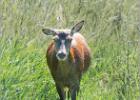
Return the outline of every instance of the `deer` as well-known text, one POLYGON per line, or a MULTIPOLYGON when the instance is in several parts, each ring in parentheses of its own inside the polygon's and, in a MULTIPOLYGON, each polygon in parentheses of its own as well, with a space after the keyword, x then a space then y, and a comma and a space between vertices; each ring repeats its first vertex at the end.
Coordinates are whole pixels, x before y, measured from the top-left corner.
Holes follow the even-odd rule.
POLYGON ((79 32, 83 26, 85 21, 83 20, 79 22, 70 29, 59 29, 47 28, 43 28, 42 31, 44 34, 53 36, 52 41, 49 45, 47 51, 46 55, 48 67, 55 83, 56 89, 58 93, 60 100, 66 100, 66 98, 71 98, 71 100, 76 100, 76 95, 77 97, 80 87, 80 83, 83 73, 86 72, 90 65, 91 61, 91 52, 89 47, 83 35, 79 32), (68 95, 66 95, 66 89, 68 89, 68 95))

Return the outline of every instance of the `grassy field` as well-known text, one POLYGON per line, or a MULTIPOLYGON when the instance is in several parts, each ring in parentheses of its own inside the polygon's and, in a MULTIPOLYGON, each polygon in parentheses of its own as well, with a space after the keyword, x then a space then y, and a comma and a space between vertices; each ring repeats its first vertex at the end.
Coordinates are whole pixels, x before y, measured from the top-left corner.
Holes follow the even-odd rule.
POLYGON ((139 40, 140 36, 139 17, 139 12, 137 0, 58 0, 0 0, 0 100, 45 100, 55 100, 59 97, 56 91, 54 82, 51 76, 47 66, 45 56, 46 50, 48 45, 51 40, 51 36, 44 35, 41 30, 45 27, 65 28, 66 27, 71 28, 72 25, 83 19, 85 20, 85 24, 81 32, 85 36, 90 47, 92 52, 92 63, 88 72, 84 75, 82 79, 80 93, 77 100, 140 100, 140 78, 139 55, 140 49, 139 40), (61 21, 56 20, 60 15, 61 21))

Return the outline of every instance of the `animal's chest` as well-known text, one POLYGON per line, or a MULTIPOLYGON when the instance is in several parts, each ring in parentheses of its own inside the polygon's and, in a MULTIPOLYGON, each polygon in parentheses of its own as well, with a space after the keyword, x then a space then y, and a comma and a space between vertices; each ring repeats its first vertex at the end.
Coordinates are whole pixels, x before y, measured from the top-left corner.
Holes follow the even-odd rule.
POLYGON ((72 65, 74 64, 66 63, 59 63, 57 67, 56 74, 56 81, 64 85, 68 85, 72 83, 73 83, 73 81, 77 80, 78 76, 77 69, 76 71, 76 66, 72 65))
POLYGON ((64 79, 65 78, 71 77, 71 75, 73 75, 75 73, 76 69, 75 67, 77 67, 72 64, 68 63, 63 62, 65 63, 61 62, 63 63, 58 63, 57 69, 56 74, 57 72, 57 77, 59 77, 64 79))

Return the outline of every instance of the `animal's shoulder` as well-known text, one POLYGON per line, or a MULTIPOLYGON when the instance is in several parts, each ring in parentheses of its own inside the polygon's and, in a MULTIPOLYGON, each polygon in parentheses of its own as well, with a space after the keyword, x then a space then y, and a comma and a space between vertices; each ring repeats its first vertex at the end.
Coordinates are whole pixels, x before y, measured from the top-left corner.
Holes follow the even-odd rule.
POLYGON ((54 50, 54 42, 51 42, 48 47, 47 52, 47 54, 51 54, 54 50))
POLYGON ((84 36, 79 33, 75 33, 73 36, 73 38, 72 45, 70 45, 74 48, 76 48, 80 53, 81 50, 85 50, 89 48, 85 39, 84 36))
POLYGON ((73 36, 74 39, 79 40, 83 42, 86 42, 84 36, 80 33, 75 33, 73 36))

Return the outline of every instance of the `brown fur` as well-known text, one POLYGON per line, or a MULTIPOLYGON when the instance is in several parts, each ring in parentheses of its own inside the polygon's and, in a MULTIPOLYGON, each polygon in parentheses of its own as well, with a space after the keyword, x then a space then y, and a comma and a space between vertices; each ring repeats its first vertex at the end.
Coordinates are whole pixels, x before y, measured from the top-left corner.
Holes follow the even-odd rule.
POLYGON ((68 58, 66 61, 60 62, 57 60, 56 55, 55 47, 54 42, 51 42, 51 43, 48 48, 46 56, 48 65, 52 75, 57 87, 57 86, 62 89, 66 87, 68 87, 71 92, 73 88, 77 88, 77 92, 79 89, 79 87, 82 74, 84 72, 87 70, 90 64, 90 60, 91 60, 89 47, 88 47, 86 42, 82 35, 78 33, 76 33, 73 37, 73 41, 75 41, 75 43, 72 43, 71 46, 68 58))

